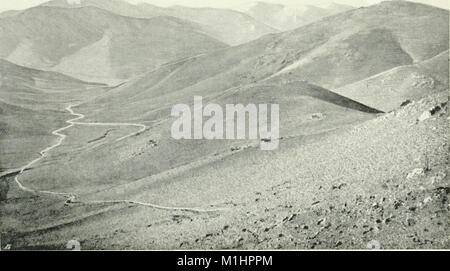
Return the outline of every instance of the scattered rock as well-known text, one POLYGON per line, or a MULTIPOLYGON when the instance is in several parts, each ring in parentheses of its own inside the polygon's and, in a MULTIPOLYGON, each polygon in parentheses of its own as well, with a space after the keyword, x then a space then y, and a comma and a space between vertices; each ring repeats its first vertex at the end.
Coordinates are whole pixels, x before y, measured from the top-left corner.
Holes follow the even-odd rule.
POLYGON ((394 204, 394 209, 397 209, 404 204, 403 203, 402 201, 395 201, 394 204))
POLYGON ((419 122, 422 122, 430 118, 431 118, 432 115, 431 115, 430 111, 425 111, 426 112, 423 112, 421 116, 418 116, 420 117, 416 120, 419 122))
POLYGON ((319 121, 325 119, 325 115, 322 113, 314 113, 310 115, 309 120, 319 121))
POLYGON ((332 190, 334 190, 338 189, 339 190, 346 186, 348 184, 343 183, 338 185, 333 185, 332 188, 332 190))
POLYGON ((428 197, 430 196, 426 197, 423 201, 424 204, 427 204, 433 201, 432 197, 428 197))
POLYGON ((422 176, 425 175, 425 170, 422 168, 417 168, 412 171, 412 172, 407 175, 407 179, 412 179, 418 176, 422 176))
POLYGON ((158 143, 154 140, 149 140, 147 144, 149 144, 147 145, 153 148, 158 146, 158 143))

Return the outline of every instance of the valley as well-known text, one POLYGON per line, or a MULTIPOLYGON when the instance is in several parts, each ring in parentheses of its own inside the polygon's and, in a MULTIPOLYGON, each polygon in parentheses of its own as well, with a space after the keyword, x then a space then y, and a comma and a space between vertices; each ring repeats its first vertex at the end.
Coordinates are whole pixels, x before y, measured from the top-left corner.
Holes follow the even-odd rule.
POLYGON ((334 11, 317 10, 309 20, 294 26, 287 21, 274 27, 276 20, 257 25, 252 37, 244 31, 245 26, 260 21, 257 14, 279 14, 281 7, 254 6, 236 11, 179 7, 162 8, 119 1, 88 0, 80 7, 67 6, 64 1, 54 1, 16 13, 0 16, 0 204, 2 247, 9 243, 16 250, 64 249, 68 241, 77 239, 85 250, 184 249, 366 249, 367 243, 377 239, 385 249, 449 249, 448 101, 449 47, 448 10, 412 2, 387 2, 367 7, 354 8, 334 6, 334 11), (175 139, 170 130, 176 118, 170 114, 175 104, 182 104, 195 113, 194 97, 202 97, 203 105, 215 104, 224 109, 229 105, 279 105, 279 137, 277 150, 262 151, 263 138, 246 138, 237 140, 175 139), (230 31, 241 24, 243 33, 230 31), (215 27, 208 26, 213 18, 218 18, 215 27))

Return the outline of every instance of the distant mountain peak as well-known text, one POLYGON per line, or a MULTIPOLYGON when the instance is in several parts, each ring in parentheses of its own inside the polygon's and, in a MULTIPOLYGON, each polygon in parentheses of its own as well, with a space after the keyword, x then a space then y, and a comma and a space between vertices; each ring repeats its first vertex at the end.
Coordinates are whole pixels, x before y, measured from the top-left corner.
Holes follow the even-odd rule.
POLYGON ((283 31, 291 30, 318 20, 330 16, 353 9, 353 7, 334 3, 332 3, 328 6, 319 7, 319 6, 300 3, 291 3, 287 5, 277 4, 260 1, 256 1, 237 6, 235 9, 245 13, 258 20, 276 29, 283 31))
POLYGON ((81 4, 81 0, 67 0, 67 3, 70 5, 80 5, 81 4))

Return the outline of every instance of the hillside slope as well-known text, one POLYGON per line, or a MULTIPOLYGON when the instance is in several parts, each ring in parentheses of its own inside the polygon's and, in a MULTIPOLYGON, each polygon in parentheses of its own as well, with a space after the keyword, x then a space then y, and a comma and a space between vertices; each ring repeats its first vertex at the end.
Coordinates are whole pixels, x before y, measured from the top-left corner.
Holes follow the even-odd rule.
POLYGON ((162 210, 131 204, 115 204, 75 205, 71 208, 61 208, 64 199, 57 201, 47 198, 13 198, 22 193, 13 186, 2 208, 5 223, 4 238, 16 248, 64 249, 67 237, 78 236, 85 249, 338 249, 365 249, 371 240, 380 241, 382 249, 445 249, 449 247, 448 164, 448 94, 444 92, 362 124, 318 136, 294 138, 283 142, 279 152, 263 153, 253 147, 194 168, 148 177, 105 189, 87 192, 89 185, 84 186, 86 193, 82 200, 129 199, 172 207, 201 208, 212 212, 190 212, 166 209, 162 210), (436 107, 442 108, 426 121, 416 121, 422 114, 436 107))
POLYGON ((47 72, 19 66, 4 60, 0 60, 0 172, 17 168, 30 160, 30 156, 34 157, 45 146, 54 140, 54 136, 50 132, 62 126, 67 116, 64 112, 65 103, 76 103, 102 93, 104 89, 103 85, 88 83, 54 72, 47 72))
POLYGON ((357 81, 398 66, 411 64, 429 59, 448 49, 448 27, 449 13, 445 10, 425 5, 408 2, 383 2, 378 5, 353 10, 324 19, 320 21, 281 35, 277 40, 269 43, 270 48, 277 51, 292 50, 297 54, 289 64, 279 71, 278 75, 288 78, 301 78, 332 89, 357 81))
POLYGON ((333 90, 335 92, 355 100, 372 107, 386 112, 394 110, 404 103, 410 101, 417 101, 431 94, 440 92, 448 89, 449 85, 449 52, 448 50, 426 61, 424 61, 413 65, 401 66, 374 76, 352 84, 333 90))
MULTIPOLYGON (((106 114, 101 103, 85 103, 72 109, 87 116, 86 122, 97 123, 106 119, 106 122, 126 122, 141 123, 149 127, 145 132, 121 142, 115 142, 111 135, 96 142, 95 146, 89 143, 97 140, 102 133, 109 134, 111 127, 100 127, 94 130, 88 127, 75 127, 67 131, 68 140, 37 167, 23 175, 24 179, 30 180, 29 184, 38 189, 63 189, 68 184, 59 182, 62 177, 71 179, 71 190, 81 195, 90 191, 106 189, 111 185, 126 184, 145 177, 164 175, 168 172, 175 171, 225 157, 250 147, 259 147, 261 140, 176 140, 172 138, 171 129, 174 118, 170 117, 171 106, 164 104, 175 99, 167 95, 162 95, 160 99, 154 100, 136 96, 140 103, 129 103, 126 99, 122 101, 123 107, 120 112, 110 108, 106 114), (75 152, 65 157, 58 154, 69 153, 71 149, 83 149, 83 152, 75 152), (71 171, 64 165, 70 165, 71 171), (97 169, 92 173, 93 166, 97 169)), ((210 93, 202 99, 204 104, 211 103, 219 104, 224 109, 226 104, 262 104, 269 103, 280 104, 280 138, 298 137, 325 132, 374 118, 378 111, 319 87, 300 82, 280 87, 279 85, 255 85, 237 88, 221 93, 210 93)), ((190 105, 193 103, 192 93, 188 92, 178 98, 190 105)), ((100 97, 107 97, 115 89, 111 89, 100 97)))

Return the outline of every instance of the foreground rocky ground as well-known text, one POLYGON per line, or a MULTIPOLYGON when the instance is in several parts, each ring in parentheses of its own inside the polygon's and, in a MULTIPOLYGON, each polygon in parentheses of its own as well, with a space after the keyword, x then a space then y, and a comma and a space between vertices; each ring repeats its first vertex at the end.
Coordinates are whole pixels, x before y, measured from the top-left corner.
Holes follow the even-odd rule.
MULTIPOLYGON (((311 169, 312 178, 307 182, 287 176, 285 184, 267 190, 265 194, 257 197, 250 210, 243 209, 238 223, 231 223, 222 230, 203 237, 196 241, 202 247, 217 247, 217 243, 223 243, 225 248, 256 248, 273 249, 298 248, 302 249, 327 248, 345 249, 366 248, 368 244, 380 244, 382 248, 401 249, 450 248, 449 216, 450 206, 447 196, 450 192, 448 170, 448 129, 447 98, 446 93, 442 95, 428 98, 344 132, 328 136, 318 142, 301 147, 296 150, 297 157, 309 154, 308 164, 311 169)), ((199 245, 189 244, 192 248, 199 245)))

